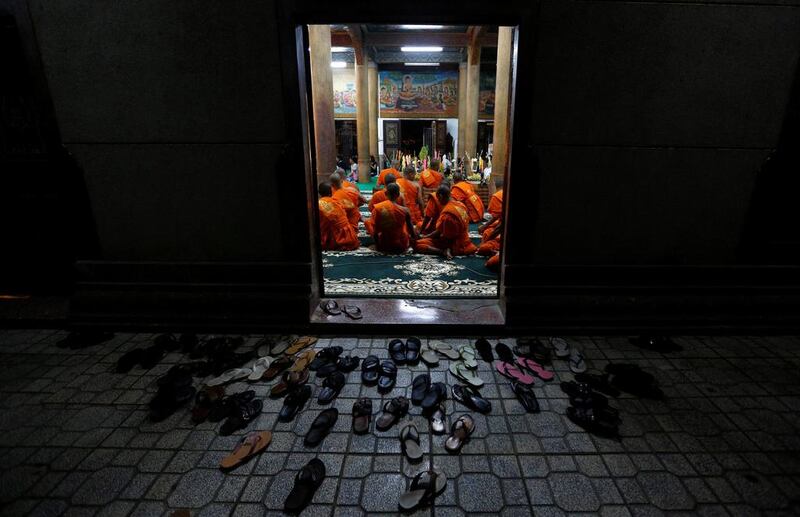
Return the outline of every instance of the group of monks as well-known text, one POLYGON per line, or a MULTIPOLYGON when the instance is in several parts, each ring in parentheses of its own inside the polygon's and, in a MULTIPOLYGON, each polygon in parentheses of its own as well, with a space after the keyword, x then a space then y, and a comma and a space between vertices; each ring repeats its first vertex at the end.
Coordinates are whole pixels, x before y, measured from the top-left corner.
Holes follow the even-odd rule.
MULTIPOLYGON (((391 254, 402 254, 411 248, 418 253, 441 255, 449 259, 456 255, 468 255, 477 254, 489 257, 485 265, 496 272, 499 268, 499 255, 503 230, 502 214, 503 194, 501 177, 495 181, 496 192, 490 200, 488 210, 490 218, 484 221, 485 207, 470 183, 458 171, 453 175, 452 184, 438 170, 438 160, 432 160, 430 166, 419 174, 419 180, 413 167, 404 168, 401 175, 398 161, 393 162, 391 167, 380 171, 376 189, 368 205, 371 217, 364 220, 366 231, 374 237, 376 251, 391 254), (471 223, 484 222, 479 228, 482 238, 481 246, 475 246, 469 237, 469 224, 471 223), (423 199, 422 187, 437 190, 423 199)), ((337 171, 330 175, 329 180, 318 185, 321 242, 323 250, 353 250, 359 248, 358 225, 362 218, 358 207, 366 203, 357 186, 343 179, 337 171)))

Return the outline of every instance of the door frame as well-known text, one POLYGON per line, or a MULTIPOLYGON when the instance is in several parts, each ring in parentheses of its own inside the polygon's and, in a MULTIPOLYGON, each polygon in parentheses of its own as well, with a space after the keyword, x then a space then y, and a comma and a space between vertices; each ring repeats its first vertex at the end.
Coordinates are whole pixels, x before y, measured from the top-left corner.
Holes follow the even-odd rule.
POLYGON ((510 124, 511 137, 507 171, 504 180, 504 219, 506 223, 501 256, 501 268, 498 278, 498 306, 504 310, 508 276, 506 270, 509 265, 519 264, 531 249, 530 227, 535 226, 535 207, 531 211, 531 199, 538 200, 538 172, 527 159, 514 161, 513 155, 532 154, 532 123, 534 67, 518 67, 519 55, 535 56, 536 48, 535 30, 539 9, 539 1, 509 1, 487 10, 485 2, 470 0, 460 2, 458 11, 445 10, 435 16, 427 15, 429 4, 416 0, 400 4, 390 11, 380 4, 358 0, 339 3, 317 0, 280 0, 277 4, 278 31, 282 68, 281 72, 288 137, 282 158, 288 170, 304 169, 305 174, 287 174, 283 196, 279 196, 280 208, 288 220, 296 221, 294 228, 306 227, 310 232, 284 231, 281 242, 294 259, 308 263, 312 272, 309 322, 322 294, 323 273, 319 237, 319 221, 316 206, 316 175, 312 167, 313 139, 312 122, 310 118, 310 73, 305 54, 308 40, 307 24, 383 23, 394 24, 401 20, 405 23, 429 23, 433 17, 437 23, 452 25, 489 25, 512 26, 516 28, 512 49, 512 88, 510 124), (514 189, 526 192, 525 205, 515 208, 511 177, 518 179, 514 189), (528 234, 516 240, 517 227, 512 217, 526 217, 525 223, 518 226, 528 234))

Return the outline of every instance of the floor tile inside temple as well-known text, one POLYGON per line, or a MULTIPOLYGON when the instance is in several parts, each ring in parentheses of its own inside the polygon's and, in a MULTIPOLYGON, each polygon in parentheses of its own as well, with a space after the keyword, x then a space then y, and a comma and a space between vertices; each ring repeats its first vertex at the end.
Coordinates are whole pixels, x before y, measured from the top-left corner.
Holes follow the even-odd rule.
MULTIPOLYGON (((348 374, 347 383, 329 407, 316 403, 322 382, 312 372, 313 398, 291 423, 277 421, 283 400, 268 397, 273 382, 236 382, 225 387, 228 394, 252 388, 263 402, 263 411, 250 425, 231 436, 220 436, 220 423, 192 423, 190 402, 159 424, 148 421, 148 403, 157 391, 156 379, 176 364, 189 361, 183 353, 170 353, 149 371, 136 367, 127 374, 114 373, 117 360, 129 349, 151 345, 154 334, 119 334, 104 344, 73 350, 54 346, 67 332, 48 330, 0 330, 0 506, 2 515, 170 515, 178 509, 202 516, 280 514, 298 471, 315 456, 325 463, 327 474, 304 515, 397 514, 399 498, 415 474, 432 466, 447 475, 447 486, 432 505, 417 510, 417 515, 540 515, 580 512, 607 515, 671 514, 702 515, 798 515, 800 501, 800 337, 675 337, 684 350, 667 354, 643 350, 622 337, 568 337, 569 344, 582 350, 591 371, 602 371, 607 363, 635 363, 655 377, 666 398, 652 401, 624 393, 609 402, 620 412, 619 441, 591 435, 567 418, 568 398, 559 385, 574 378, 565 360, 553 359, 554 380, 536 380, 533 388, 542 412, 527 414, 511 391, 508 379, 479 357, 477 375, 486 382, 479 393, 492 403, 492 411, 485 416, 454 401, 450 392, 445 404, 449 426, 459 414, 470 413, 477 428, 459 454, 449 454, 443 446, 447 435, 432 435, 419 407, 413 405, 402 423, 385 432, 375 430, 375 420, 385 401, 400 394, 410 397, 412 378, 429 370, 433 382, 457 383, 445 358, 436 367, 399 365, 395 389, 384 395, 360 382, 361 367, 348 374), (257 430, 272 430, 272 441, 263 453, 228 473, 217 468, 245 433, 257 430), (331 432, 318 447, 304 447, 304 437, 316 415, 326 407, 339 408, 339 418, 331 432), (421 462, 411 464, 402 453, 398 433, 406 421, 416 422, 424 455, 421 462), (367 435, 351 433, 351 411, 358 396, 373 399, 372 428, 367 435)), ((321 338, 313 347, 342 346, 348 355, 388 357, 386 338, 321 338)), ((240 350, 252 349, 262 336, 250 335, 240 350)), ((447 339, 455 348, 474 343, 471 339, 447 339)), ((501 340, 513 348, 515 339, 501 340)))

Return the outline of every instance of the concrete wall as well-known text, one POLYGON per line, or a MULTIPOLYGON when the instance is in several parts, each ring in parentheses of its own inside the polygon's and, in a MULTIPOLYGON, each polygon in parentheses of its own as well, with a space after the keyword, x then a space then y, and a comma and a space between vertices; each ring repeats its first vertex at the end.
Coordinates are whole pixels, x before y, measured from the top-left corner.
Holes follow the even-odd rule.
MULTIPOLYGON (((800 48, 800 2, 771 2, 763 4, 543 0, 536 55, 522 56, 520 65, 536 69, 534 96, 534 142, 541 169, 538 223, 522 227, 534 243, 534 262, 556 264, 723 264, 732 262, 757 170, 777 139, 800 48)), ((83 165, 105 260, 259 261, 284 259, 277 203, 281 182, 280 151, 286 139, 283 107, 274 3, 268 0, 99 0, 28 0, 63 140, 83 165)))

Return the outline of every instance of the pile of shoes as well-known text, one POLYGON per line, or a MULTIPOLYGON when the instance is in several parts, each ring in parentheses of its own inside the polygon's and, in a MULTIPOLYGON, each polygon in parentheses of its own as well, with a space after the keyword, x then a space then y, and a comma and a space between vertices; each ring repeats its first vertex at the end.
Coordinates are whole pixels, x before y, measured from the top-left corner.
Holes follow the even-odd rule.
POLYGON ((149 402, 149 417, 151 421, 156 422, 162 421, 171 415, 179 408, 191 400, 195 395, 196 391, 192 384, 192 377, 191 368, 179 365, 173 367, 164 375, 157 379, 158 390, 156 396, 149 402))
POLYGON ((571 406, 567 408, 567 416, 574 423, 590 433, 601 437, 619 439, 618 427, 620 423, 619 410, 610 406, 608 399, 603 395, 594 391, 588 384, 572 381, 560 383, 562 391, 569 396, 571 406))

